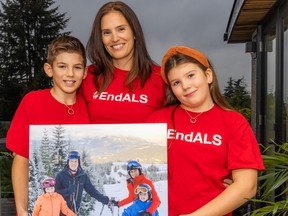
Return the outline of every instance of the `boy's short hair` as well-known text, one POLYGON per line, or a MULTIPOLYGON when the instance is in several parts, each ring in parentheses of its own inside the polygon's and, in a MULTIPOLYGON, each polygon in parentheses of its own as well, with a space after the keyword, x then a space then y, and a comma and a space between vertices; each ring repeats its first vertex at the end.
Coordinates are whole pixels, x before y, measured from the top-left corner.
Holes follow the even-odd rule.
POLYGON ((58 55, 64 52, 72 53, 76 53, 80 54, 83 58, 84 67, 86 67, 86 56, 85 49, 83 45, 80 40, 72 36, 64 35, 65 36, 61 36, 53 40, 48 46, 47 59, 47 63, 51 65, 53 65, 53 63, 58 55))

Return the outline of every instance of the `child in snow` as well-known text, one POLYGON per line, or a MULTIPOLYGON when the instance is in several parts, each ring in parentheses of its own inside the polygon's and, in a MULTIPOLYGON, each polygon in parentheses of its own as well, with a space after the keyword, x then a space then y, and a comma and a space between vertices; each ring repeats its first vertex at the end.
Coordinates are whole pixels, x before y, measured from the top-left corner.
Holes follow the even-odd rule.
POLYGON ((132 205, 125 209, 122 215, 123 216, 146 216, 146 215, 159 216, 158 210, 155 211, 155 213, 151 214, 145 211, 151 206, 152 202, 152 192, 151 187, 147 184, 139 184, 135 190, 135 194, 137 197, 137 198, 133 203, 132 205))
POLYGON ((67 205, 66 201, 64 199, 59 193, 55 192, 55 188, 56 180, 53 178, 46 178, 42 183, 42 187, 44 191, 44 193, 38 197, 33 211, 32 216, 44 216, 59 215, 60 211, 67 216, 76 216, 73 211, 71 211, 67 205))
POLYGON ((128 197, 123 199, 119 201, 111 201, 115 206, 120 207, 130 203, 137 199, 137 194, 134 193, 138 185, 142 184, 146 184, 150 186, 151 190, 151 193, 153 198, 149 207, 145 212, 146 214, 143 213, 142 215, 146 215, 149 216, 154 215, 161 202, 153 183, 150 179, 146 178, 142 171, 142 167, 140 163, 136 161, 133 160, 128 162, 127 167, 127 171, 130 177, 127 181, 127 188, 129 192, 129 193, 128 197))

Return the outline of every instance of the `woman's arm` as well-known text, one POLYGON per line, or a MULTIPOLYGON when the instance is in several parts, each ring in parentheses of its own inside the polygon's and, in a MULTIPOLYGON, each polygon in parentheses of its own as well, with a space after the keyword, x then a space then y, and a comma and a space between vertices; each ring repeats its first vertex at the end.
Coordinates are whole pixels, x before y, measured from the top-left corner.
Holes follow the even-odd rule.
POLYGON ((233 183, 228 187, 220 194, 212 200, 194 212, 190 214, 184 216, 218 216, 227 214, 239 207, 247 201, 247 199, 252 198, 256 194, 257 188, 257 170, 253 169, 238 169, 232 171, 233 183))

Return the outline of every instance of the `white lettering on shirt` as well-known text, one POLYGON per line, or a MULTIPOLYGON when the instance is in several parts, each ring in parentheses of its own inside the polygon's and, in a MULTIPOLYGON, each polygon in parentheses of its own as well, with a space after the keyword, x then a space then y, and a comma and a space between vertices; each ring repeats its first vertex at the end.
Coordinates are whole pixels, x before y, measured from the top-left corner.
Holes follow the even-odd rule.
POLYGON ((210 136, 206 133, 197 132, 197 133, 192 132, 188 134, 180 133, 173 129, 168 129, 167 136, 168 139, 173 139, 180 140, 193 143, 198 143, 202 144, 220 146, 222 143, 222 139, 221 135, 217 134, 210 136))
POLYGON ((135 94, 130 94, 126 93, 126 94, 121 93, 116 95, 112 94, 108 94, 108 92, 103 92, 100 94, 97 93, 99 92, 95 92, 93 95, 93 100, 97 100, 95 99, 106 101, 110 101, 127 102, 138 103, 142 103, 144 104, 148 102, 148 96, 144 94, 139 95, 139 96, 135 94))

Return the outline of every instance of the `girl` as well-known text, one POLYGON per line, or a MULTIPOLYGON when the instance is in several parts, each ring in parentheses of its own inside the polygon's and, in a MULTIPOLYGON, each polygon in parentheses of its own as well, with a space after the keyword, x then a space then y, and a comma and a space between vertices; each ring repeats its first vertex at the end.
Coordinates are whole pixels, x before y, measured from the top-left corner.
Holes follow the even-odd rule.
POLYGON ((183 215, 198 216, 209 216, 232 215, 232 211, 255 195, 257 187, 257 170, 262 170, 264 167, 257 141, 249 124, 242 115, 231 108, 221 95, 215 71, 205 55, 199 51, 188 47, 176 46, 168 50, 162 61, 161 75, 167 86, 167 107, 153 113, 150 117, 150 122, 163 122, 168 124, 168 172, 169 216, 183 215), (227 189, 223 184, 223 180, 232 176, 233 182, 227 189))
POLYGON ((44 193, 38 197, 33 211, 32 216, 49 216, 53 215, 58 216, 60 213, 60 211, 64 214, 68 216, 76 216, 73 211, 71 211, 67 205, 66 201, 64 199, 59 193, 55 192, 55 188, 56 180, 53 178, 46 178, 42 183, 42 187, 44 191, 44 193))

